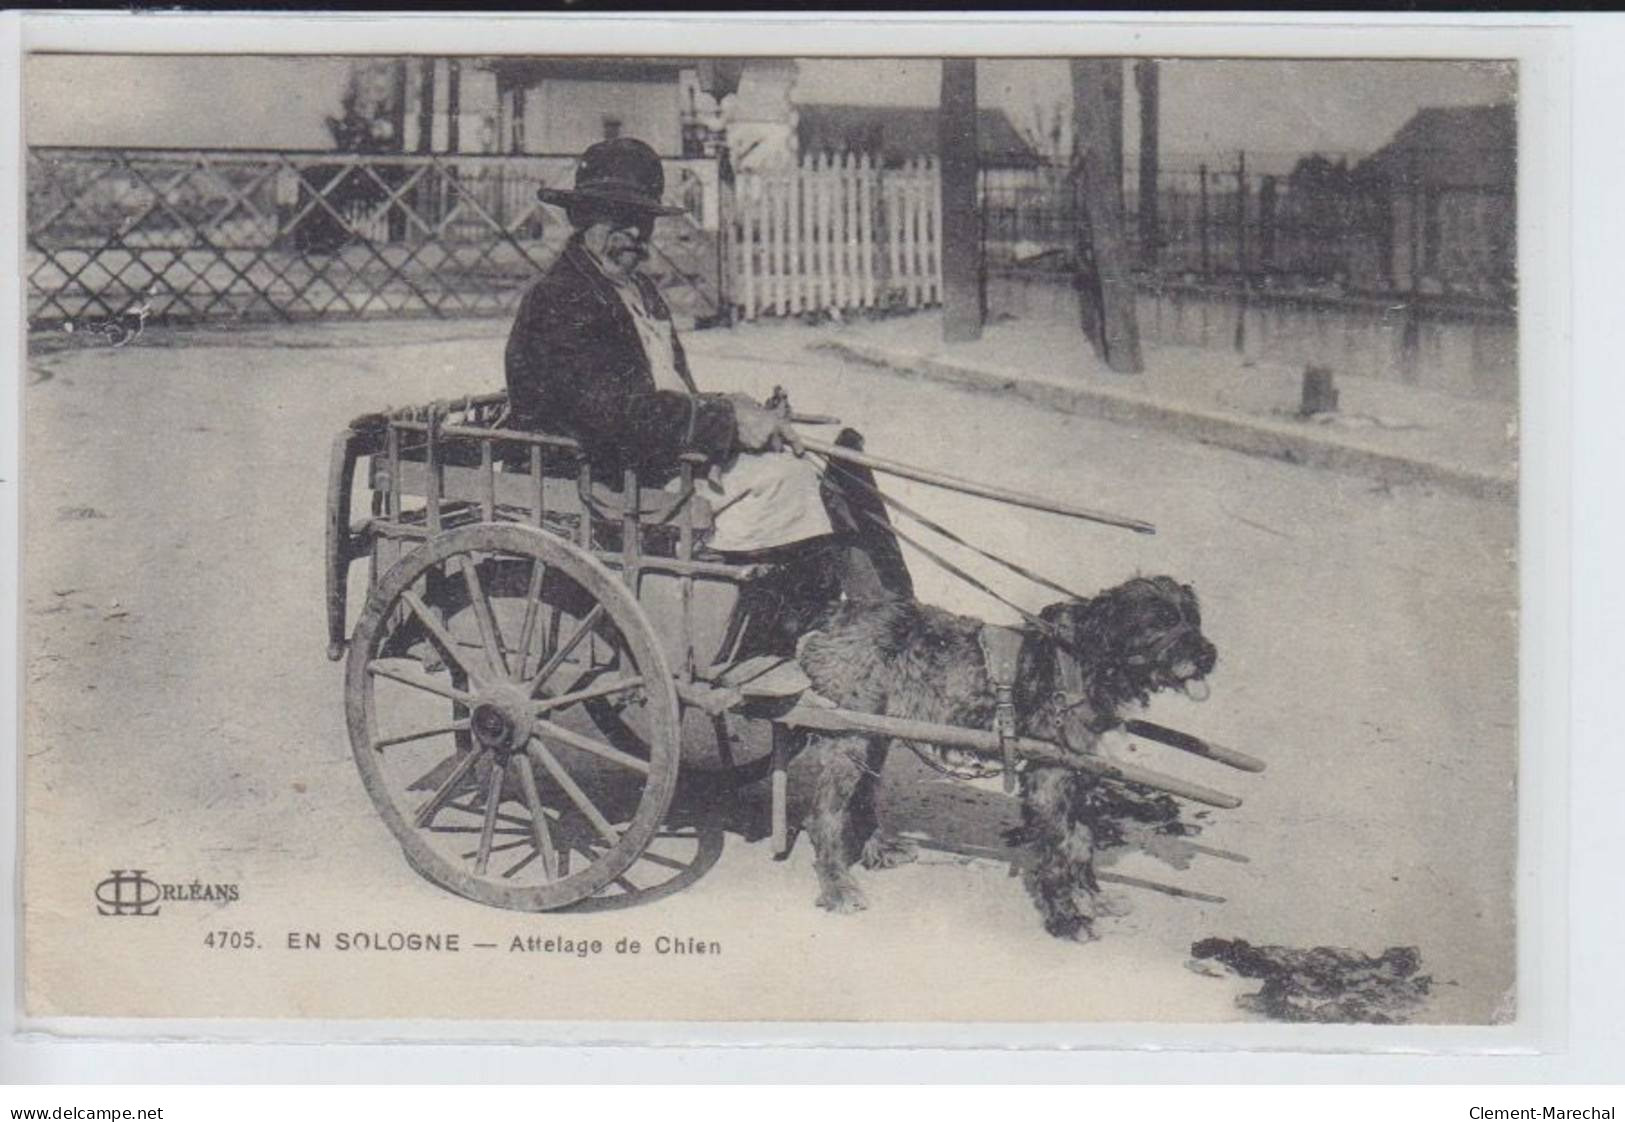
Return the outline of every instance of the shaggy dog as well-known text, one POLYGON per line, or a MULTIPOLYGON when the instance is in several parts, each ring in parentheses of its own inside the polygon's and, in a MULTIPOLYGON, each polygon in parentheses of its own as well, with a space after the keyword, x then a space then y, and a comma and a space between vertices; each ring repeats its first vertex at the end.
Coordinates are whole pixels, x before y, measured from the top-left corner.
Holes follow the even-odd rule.
MULTIPOLYGON (((1025 629, 1012 694, 1019 735, 1049 740, 1075 753, 1093 752, 1102 734, 1119 723, 1119 708, 1146 702, 1155 690, 1191 688, 1213 670, 1216 650, 1202 634, 1198 600, 1190 587, 1160 576, 1131 580, 1089 599, 1062 601, 1043 610, 1040 626, 1025 629)), ((818 692, 841 707, 869 713, 984 729, 991 727, 997 698, 978 633, 984 622, 910 601, 842 601, 799 643, 798 660, 818 692)), ((1058 937, 1089 940, 1094 918, 1103 912, 1092 860, 1103 817, 1114 796, 1088 774, 1057 766, 1027 765, 1020 772, 1022 820, 1019 837, 1032 851, 1023 877, 1048 932, 1058 937)), ((891 740, 863 734, 814 734, 821 771, 807 829, 814 846, 820 906, 835 912, 861 911, 867 903, 849 868, 857 862, 875 870, 914 860, 912 846, 878 832, 874 799, 891 740)))

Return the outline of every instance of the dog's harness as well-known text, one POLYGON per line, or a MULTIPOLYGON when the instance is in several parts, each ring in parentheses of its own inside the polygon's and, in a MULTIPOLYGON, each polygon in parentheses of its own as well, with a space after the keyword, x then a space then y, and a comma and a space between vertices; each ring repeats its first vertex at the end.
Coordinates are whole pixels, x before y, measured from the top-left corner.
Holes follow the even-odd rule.
POLYGON ((977 633, 983 655, 986 672, 995 694, 993 730, 999 738, 1005 791, 1010 794, 1015 790, 1016 762, 1013 743, 1017 733, 1013 693, 1020 653, 1026 634, 1011 628, 985 624, 977 633))
POLYGON ((995 696, 995 703, 992 730, 998 735, 1001 748, 1001 761, 997 764, 986 762, 981 756, 968 750, 938 746, 924 747, 911 741, 906 744, 925 765, 949 778, 960 781, 987 779, 1002 774, 1006 793, 1015 790, 1018 761, 1013 748, 1017 729, 1014 701, 1014 688, 1021 649, 1030 635, 1016 629, 984 623, 976 632, 989 684, 995 696))
MULTIPOLYGON (((1057 712, 1064 714, 1091 703, 1085 686, 1082 665, 1069 647, 1059 646, 1056 660, 1059 682, 1053 692, 1058 701, 1057 712)), ((1094 732, 1105 731, 1095 727, 1096 721, 1089 725, 1094 732)))
MULTIPOLYGON (((1061 629, 1007 597, 927 545, 893 525, 885 516, 866 509, 860 512, 879 528, 907 543, 950 574, 1016 612, 1036 632, 1056 646, 1059 683, 1052 694, 1062 715, 1092 703, 1084 683, 1083 656, 1061 629)), ((977 634, 995 699, 994 730, 1000 737, 1006 791, 1014 790, 1015 760, 1011 741, 1015 735, 1013 689, 1020 649, 1027 635, 1015 629, 985 624, 977 634)), ((826 467, 881 501, 885 506, 954 543, 1014 573, 1077 602, 1088 598, 1061 584, 968 541, 871 484, 834 459, 825 456, 826 467)), ((1129 656, 1129 663, 1139 665, 1162 657, 1170 646, 1191 631, 1198 630, 1179 603, 1180 623, 1161 639, 1152 655, 1129 656)), ((917 752, 928 765, 954 778, 988 778, 995 772, 974 756, 971 763, 950 767, 917 752)), ((1098 735, 1122 726, 1122 720, 1112 714, 1096 714, 1086 727, 1098 735)))
MULTIPOLYGON (((1014 699, 1014 692, 1022 649, 1036 636, 1030 631, 984 623, 976 633, 988 681, 995 699, 992 729, 999 738, 1001 757, 999 764, 989 764, 974 752, 938 746, 929 751, 912 742, 906 742, 924 764, 947 777, 961 781, 990 778, 1002 774, 1006 793, 1014 793, 1020 766, 1014 748, 1018 732, 1014 699)), ((1050 691, 1061 715, 1091 704, 1084 682, 1082 666, 1066 647, 1057 650, 1058 687, 1050 691)), ((1113 715, 1089 721, 1089 729, 1098 734, 1119 726, 1121 721, 1113 715)), ((1048 639, 1050 635, 1048 628, 1039 634, 1048 639)))

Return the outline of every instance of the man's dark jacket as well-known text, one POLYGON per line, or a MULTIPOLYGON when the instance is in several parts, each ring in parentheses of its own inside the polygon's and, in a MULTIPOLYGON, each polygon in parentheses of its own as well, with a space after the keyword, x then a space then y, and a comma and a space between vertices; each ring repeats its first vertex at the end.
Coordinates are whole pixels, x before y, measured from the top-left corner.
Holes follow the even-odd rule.
MULTIPOLYGON (((737 443, 733 405, 725 396, 697 394, 680 344, 673 333, 675 365, 690 393, 657 389, 635 322, 614 288, 589 257, 579 234, 573 235, 555 264, 524 296, 507 344, 505 364, 513 427, 573 436, 584 443, 595 463, 603 467, 633 467, 656 473, 674 466, 680 452, 695 451, 720 459, 737 443)), ((649 310, 659 319, 670 320, 669 310, 648 277, 633 275, 649 310)))
MULTIPOLYGON (((637 467, 648 485, 673 469, 680 452, 695 451, 721 461, 735 449, 737 433, 733 403, 724 396, 697 394, 680 344, 673 333, 674 365, 691 393, 657 389, 635 323, 614 288, 590 260, 578 234, 572 237, 557 262, 524 296, 506 347, 505 364, 513 427, 571 436, 581 440, 600 469, 637 467)), ((834 529, 846 548, 849 595, 912 595, 912 583, 869 469, 850 465, 826 475, 821 492, 834 529)), ((670 312, 649 278, 633 275, 650 312, 669 321, 670 312)), ((847 429, 838 442, 851 447, 862 447, 857 433, 847 429)))

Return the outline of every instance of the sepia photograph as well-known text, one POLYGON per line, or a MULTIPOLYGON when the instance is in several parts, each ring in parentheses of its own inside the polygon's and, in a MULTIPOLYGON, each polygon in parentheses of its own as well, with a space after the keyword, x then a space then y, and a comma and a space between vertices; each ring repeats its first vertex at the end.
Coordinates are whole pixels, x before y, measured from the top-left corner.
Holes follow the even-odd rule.
POLYGON ((29 53, 23 71, 20 993, 24 1017, 71 1031, 74 1018, 461 1022, 1124 1025, 1293 1025, 1311 1047, 1327 1026, 1513 1026, 1520 1018, 1520 649, 1520 192, 1525 73, 1518 57, 1092 55, 888 57, 877 34, 871 55, 547 53, 545 35, 487 53, 275 53, 29 53))

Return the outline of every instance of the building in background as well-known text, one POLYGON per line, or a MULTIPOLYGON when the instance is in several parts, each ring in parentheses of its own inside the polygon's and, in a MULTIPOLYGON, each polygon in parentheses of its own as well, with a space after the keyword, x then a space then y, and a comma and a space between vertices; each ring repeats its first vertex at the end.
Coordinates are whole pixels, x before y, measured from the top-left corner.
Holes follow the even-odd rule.
MULTIPOLYGON (((643 138, 663 156, 696 155, 693 141, 686 139, 685 124, 703 108, 701 96, 692 107, 685 105, 685 81, 692 87, 693 64, 685 60, 638 59, 462 58, 411 57, 393 60, 357 60, 353 65, 341 121, 348 117, 365 117, 376 140, 368 150, 476 154, 576 156, 593 142, 620 135, 643 138)), ((351 121, 351 135, 361 134, 360 122, 351 121)))
POLYGON ((798 71, 794 59, 705 60, 701 59, 530 59, 485 59, 476 65, 495 79, 497 151, 515 154, 575 154, 597 141, 624 134, 644 140, 664 157, 717 157, 726 148, 735 167, 763 166, 794 158, 794 109, 790 97, 798 71))
POLYGON ((1389 258, 1393 283, 1401 289, 1491 297, 1511 295, 1516 285, 1516 118, 1513 104, 1421 109, 1386 144, 1354 169, 1358 179, 1383 184, 1391 201, 1392 235, 1389 258))
MULTIPOLYGON (((898 167, 919 158, 936 156, 938 147, 938 111, 935 107, 829 104, 802 104, 797 106, 796 141, 800 154, 852 152, 867 154, 883 167, 898 167)), ((1019 133, 1003 109, 980 108, 977 115, 977 140, 981 166, 986 170, 1029 170, 1041 161, 1033 145, 1019 133)))
MULTIPOLYGON (((936 153, 937 111, 934 106, 798 103, 794 92, 800 68, 794 58, 738 59, 719 99, 704 60, 681 58, 565 58, 509 57, 456 60, 419 58, 354 64, 365 85, 386 101, 392 88, 404 91, 402 146, 407 151, 424 150, 422 122, 431 121, 430 151, 542 155, 577 154, 594 142, 619 135, 637 136, 668 157, 714 155, 725 144, 736 169, 778 166, 804 155, 831 152, 865 153, 890 168, 936 153), (434 99, 425 116, 425 95, 434 99)), ((1002 109, 983 108, 978 117, 979 147, 987 169, 1030 169, 1039 162, 1039 155, 1002 109)))
POLYGON ((794 59, 746 59, 738 81, 737 90, 723 100, 721 118, 733 167, 742 171, 780 168, 795 162, 798 154, 796 130, 797 109, 792 99, 800 68, 794 59))
POLYGON ((642 139, 664 157, 684 156, 682 72, 693 67, 690 61, 670 59, 614 59, 506 58, 481 60, 476 66, 494 75, 497 96, 499 151, 511 154, 577 155, 595 142, 624 135, 642 139))
MULTIPOLYGON (((534 58, 415 59, 356 63, 351 84, 380 89, 387 102, 391 72, 398 72, 393 86, 404 91, 401 134, 405 150, 468 154, 575 156, 596 141, 624 135, 643 139, 665 158, 717 156, 726 143, 729 115, 711 91, 718 79, 708 60, 688 59, 534 58), (431 139, 424 147, 425 127, 431 139)), ((725 84, 741 88, 725 101, 728 108, 742 107, 746 118, 764 101, 763 91, 774 83, 762 76, 788 69, 789 78, 778 83, 786 89, 794 77, 794 64, 791 60, 737 63, 725 84)))
POLYGON ((491 153, 500 152, 498 130, 500 104, 495 73, 475 60, 426 57, 352 60, 338 114, 327 117, 327 126, 336 147, 345 151, 491 153))

